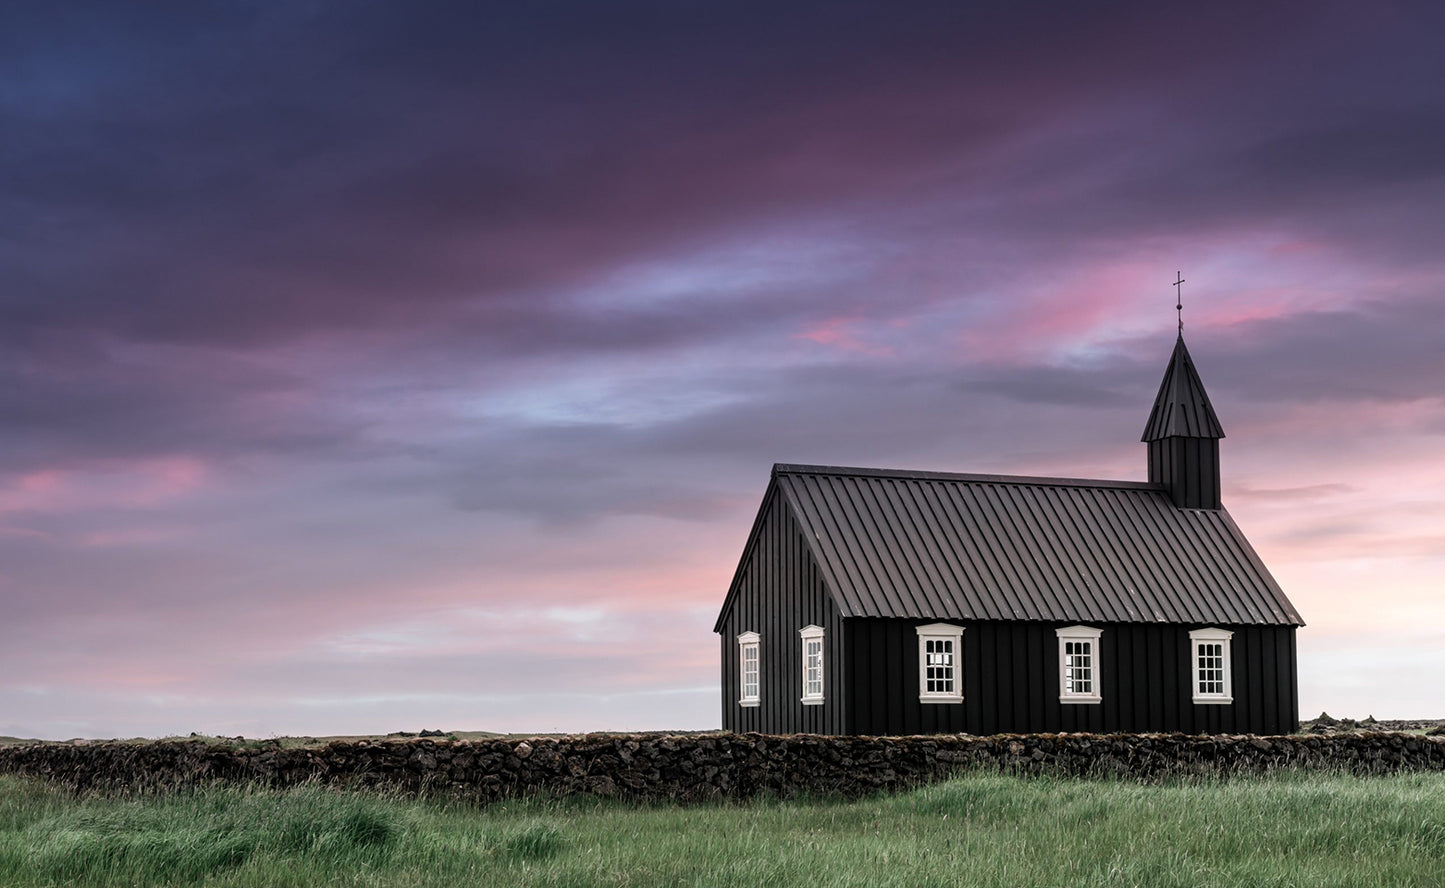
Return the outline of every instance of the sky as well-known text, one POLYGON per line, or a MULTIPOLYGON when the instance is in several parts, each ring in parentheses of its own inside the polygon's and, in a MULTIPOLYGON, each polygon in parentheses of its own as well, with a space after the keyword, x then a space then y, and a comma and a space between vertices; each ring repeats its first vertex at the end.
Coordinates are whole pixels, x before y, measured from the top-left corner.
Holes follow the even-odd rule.
POLYGON ((1139 437, 1176 336, 1173 279, 1182 271, 1184 335, 1222 423, 1223 501, 1309 624, 1298 633, 1302 716, 1445 717, 1445 145, 1445 7, 1437 3, 953 3, 753 2, 317 3, 4 4, 0 11, 0 734, 38 738, 375 733, 402 730, 557 731, 714 728, 720 724, 716 616, 774 462, 1144 480, 1147 458, 1139 437))

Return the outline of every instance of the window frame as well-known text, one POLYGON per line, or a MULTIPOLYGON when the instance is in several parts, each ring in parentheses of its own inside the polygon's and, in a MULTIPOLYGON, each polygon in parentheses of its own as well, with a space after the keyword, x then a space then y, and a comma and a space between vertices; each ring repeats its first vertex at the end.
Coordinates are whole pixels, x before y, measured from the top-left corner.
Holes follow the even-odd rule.
POLYGON ((739 698, 737 703, 743 707, 756 707, 760 705, 761 678, 761 654, 760 643, 761 637, 758 633, 750 631, 737 635, 738 653, 739 698), (754 692, 751 696, 747 692, 747 651, 750 647, 754 653, 754 692))
POLYGON ((1058 653, 1059 701, 1065 704, 1098 704, 1102 702, 1102 666, 1100 654, 1102 629, 1076 625, 1057 629, 1058 653), (1092 691, 1084 693, 1070 691, 1068 679, 1068 661, 1067 644, 1089 642, 1089 682, 1092 691))
POLYGON ((799 630, 801 646, 801 671, 802 686, 801 704, 806 705, 820 705, 825 702, 826 682, 826 660, 825 629, 816 625, 809 625, 799 630), (817 664, 817 693, 809 693, 809 679, 808 646, 811 641, 818 641, 817 664))
POLYGON ((919 701, 925 704, 954 704, 963 702, 961 658, 961 639, 964 629, 960 626, 942 623, 936 623, 916 627, 918 639, 919 701), (952 643, 952 663, 947 667, 951 670, 950 677, 954 690, 950 692, 929 692, 928 687, 928 662, 927 645, 928 641, 948 641, 952 643))
POLYGON ((1189 647, 1191 684, 1191 694, 1193 703, 1203 705, 1228 705, 1233 703, 1233 694, 1232 657, 1231 653, 1233 632, 1215 627, 1208 627, 1189 631, 1190 643, 1189 647), (1221 667, 1223 691, 1219 693, 1201 693, 1200 647, 1205 644, 1219 644, 1221 648, 1221 667))

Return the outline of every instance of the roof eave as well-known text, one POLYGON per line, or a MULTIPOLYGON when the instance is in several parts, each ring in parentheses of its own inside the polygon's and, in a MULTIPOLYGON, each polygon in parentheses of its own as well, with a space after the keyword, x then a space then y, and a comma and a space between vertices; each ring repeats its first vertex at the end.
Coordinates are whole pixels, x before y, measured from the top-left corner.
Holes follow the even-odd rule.
POLYGON ((1245 535, 1229 513, 1227 509, 1221 506, 1217 511, 1221 516, 1247 558, 1264 579, 1272 592, 1285 620, 1271 625, 1288 625, 1296 627, 1306 626, 1305 622, 1245 535))

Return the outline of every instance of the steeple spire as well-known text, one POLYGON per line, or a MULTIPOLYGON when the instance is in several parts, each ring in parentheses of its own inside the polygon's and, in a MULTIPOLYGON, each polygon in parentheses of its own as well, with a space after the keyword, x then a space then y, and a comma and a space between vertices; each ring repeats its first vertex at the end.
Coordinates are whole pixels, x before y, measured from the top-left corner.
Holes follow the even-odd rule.
POLYGON ((1176 280, 1173 284, 1176 288, 1176 307, 1178 323, 1178 338, 1182 341, 1182 283, 1186 281, 1182 277, 1182 271, 1176 273, 1176 280))
POLYGON ((1149 481, 1165 486, 1178 507, 1213 509, 1221 508, 1218 442, 1225 434, 1214 411, 1180 332, 1141 439, 1148 445, 1149 481))
POLYGON ((1147 442, 1175 436, 1197 438, 1224 438, 1225 434, 1213 409, 1184 341, 1181 336, 1177 340, 1158 392, 1141 440, 1147 442))

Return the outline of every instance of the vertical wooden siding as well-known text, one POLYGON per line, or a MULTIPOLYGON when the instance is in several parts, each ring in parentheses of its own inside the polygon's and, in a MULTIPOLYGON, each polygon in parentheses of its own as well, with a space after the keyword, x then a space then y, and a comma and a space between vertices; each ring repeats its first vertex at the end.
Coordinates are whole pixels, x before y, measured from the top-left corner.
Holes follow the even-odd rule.
POLYGON ((964 629, 961 654, 964 700, 961 704, 920 703, 916 627, 926 621, 851 619, 845 621, 848 693, 847 732, 857 734, 971 733, 1093 731, 1279 734, 1298 729, 1294 627, 1235 625, 1232 643, 1233 704, 1203 706, 1192 701, 1189 630, 1196 626, 1145 624, 1099 624, 1102 704, 1060 704, 1056 624, 957 621, 964 629))
POLYGON ((844 734, 847 688, 844 678, 846 643, 838 609, 828 594, 797 523, 778 491, 773 489, 758 535, 739 579, 739 588, 721 631, 722 723, 725 729, 739 732, 844 734), (818 705, 802 706, 802 654, 799 630, 810 624, 824 627, 825 703, 818 705), (760 633, 760 703, 756 707, 739 706, 739 664, 737 635, 750 631, 760 633))
POLYGON ((1184 508, 1219 509, 1221 504, 1219 449, 1218 440, 1210 438, 1171 437, 1148 442, 1149 482, 1166 485, 1175 505, 1184 508))

